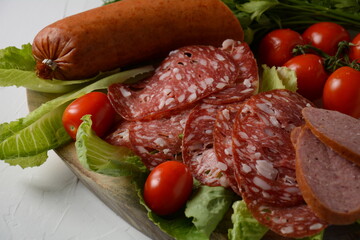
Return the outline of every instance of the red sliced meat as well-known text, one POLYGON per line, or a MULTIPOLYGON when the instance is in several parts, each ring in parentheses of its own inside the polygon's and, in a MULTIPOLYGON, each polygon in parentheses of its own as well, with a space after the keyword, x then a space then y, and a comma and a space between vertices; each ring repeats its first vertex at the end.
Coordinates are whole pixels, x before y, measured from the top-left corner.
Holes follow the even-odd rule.
POLYGON ((182 137, 186 120, 189 114, 190 110, 185 110, 185 111, 167 118, 156 119, 149 121, 140 121, 132 122, 129 129, 129 137, 132 148, 136 155, 140 156, 146 167, 151 170, 156 166, 165 161, 172 160, 182 161, 181 152, 182 137))
POLYGON ((285 90, 272 90, 272 91, 261 93, 253 96, 244 102, 235 120, 233 135, 233 146, 234 164, 238 182, 243 196, 252 199, 256 199, 261 203, 265 203, 271 206, 295 206, 303 202, 303 199, 296 180, 295 171, 295 151, 290 139, 290 131, 297 126, 304 124, 301 113, 301 109, 312 104, 309 101, 298 94, 285 90))
POLYGON ((227 40, 223 42, 222 50, 227 51, 231 55, 234 60, 236 65, 240 69, 239 74, 236 80, 230 87, 223 90, 219 92, 212 94, 208 97, 203 101, 211 104, 223 104, 228 103, 239 102, 244 100, 253 95, 257 92, 259 83, 259 79, 257 63, 255 58, 249 46, 244 42, 240 42, 231 40, 227 40))
POLYGON ((105 138, 105 140, 109 143, 113 145, 120 146, 124 146, 129 148, 132 149, 129 136, 129 128, 131 124, 131 122, 125 121, 121 121, 116 127, 114 131, 105 138))
POLYGON ((215 122, 214 127, 214 134, 213 132, 214 140, 214 149, 216 156, 218 160, 226 165, 226 169, 223 171, 227 176, 229 180, 229 184, 233 191, 240 195, 241 195, 237 184, 235 176, 232 149, 232 136, 234 120, 237 113, 241 106, 241 104, 234 104, 226 106, 223 110, 218 111, 215 122))
POLYGON ((292 238, 302 238, 320 233, 324 229, 329 225, 327 223, 317 217, 305 203, 301 203, 295 206, 289 207, 279 207, 269 206, 265 204, 262 204, 253 199, 244 198, 244 202, 245 201, 249 210, 256 219, 262 224, 266 226, 271 230, 276 233, 282 236, 292 238))
POLYGON ((220 105, 199 104, 191 111, 185 126, 183 142, 183 161, 190 169, 194 177, 204 185, 213 186, 222 186, 227 187, 229 186, 228 179, 223 172, 228 167, 223 163, 217 160, 213 146, 213 130, 216 117, 217 111, 222 108, 220 105))
POLYGON ((200 99, 204 98, 213 93, 224 89, 236 81, 239 74, 239 70, 232 55, 226 51, 210 46, 187 46, 171 52, 156 70, 154 75, 147 80, 147 84, 140 88, 137 86, 134 90, 131 86, 124 84, 113 84, 108 89, 108 95, 111 102, 115 109, 124 119, 133 120, 159 118, 171 114, 171 110, 178 109, 182 109, 187 107, 200 99))

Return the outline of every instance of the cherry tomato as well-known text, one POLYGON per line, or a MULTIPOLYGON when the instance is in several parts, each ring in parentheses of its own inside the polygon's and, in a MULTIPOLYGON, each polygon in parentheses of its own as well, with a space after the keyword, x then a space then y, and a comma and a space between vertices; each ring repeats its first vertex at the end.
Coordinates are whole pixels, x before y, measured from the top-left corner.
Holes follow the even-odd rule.
POLYGON ((355 61, 356 60, 359 64, 360 62, 360 33, 355 36, 355 38, 350 42, 352 43, 356 45, 357 46, 350 46, 349 55, 349 57, 351 61, 355 61))
POLYGON ((115 118, 115 111, 112 106, 108 99, 106 94, 99 92, 91 92, 77 99, 68 105, 63 114, 62 121, 65 129, 72 138, 76 140, 76 136, 78 128, 82 122, 81 118, 87 114, 91 114, 92 124, 92 128, 99 137, 102 137, 111 126, 115 118))
POLYGON ((314 100, 321 97, 323 89, 325 82, 328 77, 328 75, 323 65, 322 58, 316 55, 312 54, 306 54, 300 55, 294 57, 285 63, 284 66, 288 67, 296 72, 298 88, 297 92, 310 100, 314 100))
POLYGON ((193 181, 192 175, 185 164, 175 161, 167 161, 160 164, 152 170, 147 179, 145 183, 144 190, 144 198, 145 202, 149 208, 153 210, 156 214, 161 215, 168 215, 174 213, 182 207, 186 202, 190 196, 192 191, 193 181))
POLYGON ((259 58, 260 62, 265 64, 269 66, 281 66, 288 60, 293 57, 292 50, 296 45, 303 45, 304 41, 301 35, 297 32, 290 29, 278 29, 272 31, 265 36, 261 41, 259 47, 259 58))
POLYGON ((331 74, 326 82, 324 87, 323 98, 323 104, 324 108, 338 111, 356 118, 360 118, 360 72, 352 68, 348 67, 341 67, 331 74))
POLYGON ((341 41, 350 41, 350 35, 348 31, 343 27, 338 24, 330 22, 320 22, 310 26, 303 32, 302 36, 304 40, 307 44, 311 44, 316 47, 328 54, 334 56, 336 52, 338 47, 338 43, 341 41))

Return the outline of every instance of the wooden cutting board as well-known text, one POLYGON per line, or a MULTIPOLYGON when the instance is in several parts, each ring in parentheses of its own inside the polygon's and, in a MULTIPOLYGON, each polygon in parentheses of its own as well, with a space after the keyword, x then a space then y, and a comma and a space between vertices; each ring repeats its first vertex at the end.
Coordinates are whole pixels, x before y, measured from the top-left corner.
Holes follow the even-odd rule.
MULTIPOLYGON (((86 187, 90 190, 102 201, 117 214, 135 228, 143 233, 150 238, 156 240, 169 240, 173 239, 163 232, 149 220, 145 208, 139 202, 135 191, 128 178, 124 177, 111 177, 95 173, 84 169, 79 162, 76 155, 74 142, 54 150, 65 163, 86 187)), ((354 224, 347 226, 333 226, 328 228, 325 233, 325 240, 356 240, 360 239, 360 224, 354 224)), ((27 90, 28 105, 31 112, 43 103, 57 96, 58 95, 41 93, 27 90)), ((278 236, 270 231, 264 236, 263 240, 283 240, 288 239, 278 236)), ((226 233, 215 232, 210 239, 215 240, 223 240, 227 239, 226 233)))

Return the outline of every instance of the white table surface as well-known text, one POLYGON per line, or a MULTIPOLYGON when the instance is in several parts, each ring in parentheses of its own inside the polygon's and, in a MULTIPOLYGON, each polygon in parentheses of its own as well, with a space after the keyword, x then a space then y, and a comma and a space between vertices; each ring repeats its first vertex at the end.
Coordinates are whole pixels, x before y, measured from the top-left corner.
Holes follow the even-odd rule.
MULTIPOLYGON (((116 239, 125 240, 145 240, 149 239, 132 227, 113 212, 81 183, 54 152, 50 150, 47 162, 41 166, 36 168, 21 169, 20 167, 13 167, 0 161, 0 240, 10 239, 19 240, 41 239, 82 240, 106 240, 116 239)), ((23 44, 31 42, 36 34, 45 26, 64 17, 102 5, 101 0, 0 0, 0 49, 10 46, 19 47, 23 44)), ((0 87, 0 123, 12 121, 24 116, 28 113, 25 89, 9 87, 5 88, 0 87)))

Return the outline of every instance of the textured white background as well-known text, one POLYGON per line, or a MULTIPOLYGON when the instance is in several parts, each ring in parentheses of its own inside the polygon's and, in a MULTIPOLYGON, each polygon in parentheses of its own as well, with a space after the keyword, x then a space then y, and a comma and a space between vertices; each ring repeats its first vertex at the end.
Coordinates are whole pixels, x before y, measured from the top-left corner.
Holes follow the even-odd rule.
MULTIPOLYGON (((119 239, 124 240, 144 240, 149 239, 133 228, 114 213, 86 188, 78 180, 55 153, 51 151, 47 162, 40 167, 23 170, 19 167, 12 167, 0 161, 0 240, 28 240, 32 239, 71 240, 119 239)), ((10 46, 20 47, 24 43, 31 43, 37 32, 47 25, 64 17, 102 5, 102 0, 0 0, 0 49, 10 46)), ((28 112, 25 92, 23 88, 0 88, 0 123, 12 121, 25 116, 28 112)))

